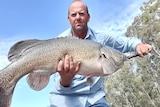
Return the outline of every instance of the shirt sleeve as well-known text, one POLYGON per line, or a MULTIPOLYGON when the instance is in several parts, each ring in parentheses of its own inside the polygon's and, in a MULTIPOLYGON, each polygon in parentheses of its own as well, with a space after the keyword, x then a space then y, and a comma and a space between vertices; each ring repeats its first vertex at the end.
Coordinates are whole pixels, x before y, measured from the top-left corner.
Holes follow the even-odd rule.
POLYGON ((54 87, 52 91, 53 92, 63 94, 72 94, 76 93, 81 94, 86 94, 90 93, 90 91, 91 85, 88 84, 86 76, 80 75, 77 74, 73 79, 71 85, 68 87, 63 87, 60 83, 60 75, 57 73, 53 75, 54 81, 53 80, 54 87))
POLYGON ((127 52, 136 51, 136 45, 142 42, 141 41, 141 40, 137 38, 133 37, 119 36, 112 36, 104 34, 103 36, 103 34, 99 34, 98 39, 99 37, 100 42, 103 44, 111 47, 122 52, 127 52))
POLYGON ((54 87, 53 85, 54 88, 53 89, 54 91, 52 92, 61 93, 69 93, 71 91, 71 87, 65 87, 60 84, 60 77, 58 73, 54 73, 56 74, 53 74, 53 80, 54 78, 53 83, 54 87))

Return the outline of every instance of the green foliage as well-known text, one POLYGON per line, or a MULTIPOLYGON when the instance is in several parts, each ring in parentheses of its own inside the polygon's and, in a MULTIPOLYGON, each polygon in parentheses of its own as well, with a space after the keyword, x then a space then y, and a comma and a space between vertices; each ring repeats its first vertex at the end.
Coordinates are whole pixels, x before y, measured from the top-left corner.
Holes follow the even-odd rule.
POLYGON ((149 13, 145 12, 142 14, 142 21, 144 24, 148 23, 151 17, 150 17, 149 13))
POLYGON ((144 43, 148 43, 152 45, 156 51, 152 51, 151 54, 144 56, 146 57, 140 58, 135 58, 129 61, 125 62, 125 64, 119 71, 114 74, 110 76, 105 78, 106 79, 104 87, 108 90, 107 99, 110 103, 111 107, 160 107, 160 56, 156 52, 160 53, 160 0, 150 0, 150 1, 146 3, 145 2, 143 7, 141 7, 142 12, 143 11, 142 15, 135 17, 135 19, 131 26, 129 26, 126 32, 127 37, 128 36, 135 36, 141 39, 144 43))

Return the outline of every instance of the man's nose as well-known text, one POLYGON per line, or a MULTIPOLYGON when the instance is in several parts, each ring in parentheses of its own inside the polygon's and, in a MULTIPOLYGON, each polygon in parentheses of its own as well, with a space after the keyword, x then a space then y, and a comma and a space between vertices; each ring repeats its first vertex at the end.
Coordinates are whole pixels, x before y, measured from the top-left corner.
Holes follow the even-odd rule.
POLYGON ((76 19, 79 20, 80 19, 80 15, 78 14, 76 14, 76 19))

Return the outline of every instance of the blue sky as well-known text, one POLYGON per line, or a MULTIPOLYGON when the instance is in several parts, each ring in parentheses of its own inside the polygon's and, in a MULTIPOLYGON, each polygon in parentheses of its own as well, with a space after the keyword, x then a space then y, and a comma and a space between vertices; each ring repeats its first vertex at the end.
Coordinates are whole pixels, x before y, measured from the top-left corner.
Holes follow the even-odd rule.
MULTIPOLYGON (((33 38, 40 39, 48 39, 53 38, 71 26, 68 24, 67 16, 68 6, 72 0, 66 0, 68 1, 60 0, 55 1, 53 0, 0 0, 0 70, 9 64, 7 57, 7 53, 10 47, 17 41, 24 39, 29 39, 33 38)), ((140 8, 144 2, 149 1, 147 0, 98 0, 84 0, 88 6, 91 17, 89 24, 89 26, 96 30, 105 32, 111 35, 124 35, 127 28, 132 23, 134 18, 141 13, 140 8)), ((24 77, 19 81, 17 85, 13 96, 12 107, 47 107, 49 104, 49 92, 52 88, 52 77, 49 84, 46 88, 41 91, 35 91, 29 88, 24 77)))

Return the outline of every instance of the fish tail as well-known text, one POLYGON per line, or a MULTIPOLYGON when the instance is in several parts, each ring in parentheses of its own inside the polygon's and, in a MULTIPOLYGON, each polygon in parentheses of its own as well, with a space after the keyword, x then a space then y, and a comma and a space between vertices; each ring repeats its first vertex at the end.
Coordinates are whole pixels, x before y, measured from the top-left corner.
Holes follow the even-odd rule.
POLYGON ((0 107, 11 107, 12 98, 14 90, 14 87, 16 86, 12 87, 11 87, 7 89, 0 87, 0 107))

